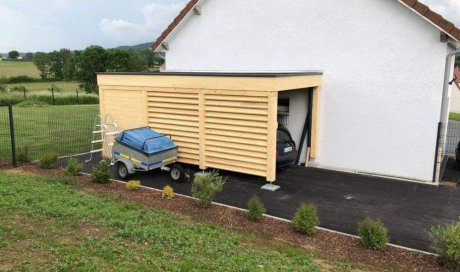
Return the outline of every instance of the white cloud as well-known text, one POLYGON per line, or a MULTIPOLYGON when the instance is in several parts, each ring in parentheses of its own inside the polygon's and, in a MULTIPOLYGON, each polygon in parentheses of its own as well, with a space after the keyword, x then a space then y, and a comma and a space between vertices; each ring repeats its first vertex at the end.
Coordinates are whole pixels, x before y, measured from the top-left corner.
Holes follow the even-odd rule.
POLYGON ((427 5, 433 10, 439 13, 452 22, 458 27, 460 27, 460 0, 423 0, 420 2, 422 2, 427 5))
POLYGON ((108 37, 118 42, 122 42, 128 44, 133 44, 143 42, 153 41, 167 26, 179 12, 184 5, 185 0, 181 0, 176 3, 166 3, 162 1, 157 1, 147 5, 142 8, 141 12, 143 15, 144 22, 139 24, 133 23, 123 19, 110 19, 106 18, 102 20, 99 26, 102 33, 108 37))

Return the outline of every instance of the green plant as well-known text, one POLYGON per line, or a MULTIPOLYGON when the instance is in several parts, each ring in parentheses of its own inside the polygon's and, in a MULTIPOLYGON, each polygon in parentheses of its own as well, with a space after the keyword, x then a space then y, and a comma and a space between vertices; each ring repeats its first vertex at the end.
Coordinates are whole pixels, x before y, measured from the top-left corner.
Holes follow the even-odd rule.
POLYGON ((388 230, 380 220, 375 220, 368 218, 361 223, 358 229, 358 235, 360 236, 362 245, 367 248, 377 250, 383 250, 389 241, 388 230))
POLYGON ((36 107, 45 107, 50 106, 47 103, 39 101, 32 99, 30 100, 25 100, 17 104, 16 105, 16 106, 25 108, 36 107))
POLYGON ((54 84, 53 83, 49 89, 48 88, 49 92, 62 93, 63 91, 63 89, 54 84))
POLYGON ((38 81, 37 80, 29 76, 23 75, 19 75, 21 76, 13 76, 8 79, 7 79, 5 83, 11 84, 22 83, 30 83, 36 81, 38 81))
POLYGON ((79 174, 83 167, 83 164, 78 162, 78 160, 74 158, 70 158, 68 162, 68 167, 67 165, 66 171, 72 176, 76 176, 79 174))
POLYGON ((267 211, 257 195, 253 195, 249 200, 247 205, 248 207, 248 215, 251 220, 255 221, 259 221, 263 216, 263 214, 267 211))
POLYGON ((163 198, 165 198, 169 200, 173 199, 175 194, 174 195, 174 191, 172 187, 168 185, 167 185, 163 188, 162 197, 163 198))
POLYGON ((0 83, 0 93, 6 93, 7 91, 7 86, 4 84, 0 83))
POLYGON ((302 203, 300 207, 297 210, 292 221, 294 228, 298 231, 302 233, 310 236, 315 233, 315 228, 319 223, 319 219, 317 215, 317 210, 315 206, 311 204, 302 203))
POLYGON ((40 158, 38 164, 39 167, 43 169, 52 169, 56 167, 56 165, 58 157, 55 153, 44 153, 40 158))
POLYGON ((436 253, 440 256, 441 260, 446 267, 450 269, 456 270, 460 270, 460 220, 450 225, 444 226, 433 227, 430 232, 430 236, 432 243, 432 247, 436 253))
POLYGON ((132 180, 128 181, 125 185, 126 189, 130 191, 135 191, 139 189, 141 184, 140 181, 136 180, 132 180))
POLYGON ((17 85, 12 87, 9 89, 13 92, 19 92, 21 93, 28 92, 28 90, 25 86, 17 85))
POLYGON ((110 162, 109 160, 104 158, 100 162, 98 167, 93 167, 91 174, 91 180, 94 182, 104 184, 102 183, 107 183, 109 182, 111 177, 111 173, 109 168, 110 162))
POLYGON ((19 161, 26 162, 30 162, 31 160, 29 154, 29 149, 28 145, 24 145, 18 149, 17 158, 19 161))
POLYGON ((192 191, 192 196, 198 199, 198 202, 201 207, 205 208, 209 207, 209 206, 217 193, 223 190, 223 187, 227 179, 221 176, 220 176, 218 171, 213 171, 213 172, 203 175, 196 176, 193 181, 192 186, 191 193, 192 191))

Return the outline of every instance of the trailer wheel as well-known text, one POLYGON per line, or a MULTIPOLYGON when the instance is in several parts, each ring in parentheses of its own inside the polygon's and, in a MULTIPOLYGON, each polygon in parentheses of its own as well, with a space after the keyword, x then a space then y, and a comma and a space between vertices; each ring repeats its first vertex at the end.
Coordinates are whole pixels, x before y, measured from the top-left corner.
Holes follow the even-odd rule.
POLYGON ((117 165, 117 173, 120 179, 124 180, 128 179, 130 175, 127 166, 122 162, 118 162, 117 165))
POLYGON ((184 181, 185 179, 185 172, 184 168, 180 165, 179 164, 175 164, 171 166, 170 171, 170 177, 172 181, 176 183, 180 183, 184 181))

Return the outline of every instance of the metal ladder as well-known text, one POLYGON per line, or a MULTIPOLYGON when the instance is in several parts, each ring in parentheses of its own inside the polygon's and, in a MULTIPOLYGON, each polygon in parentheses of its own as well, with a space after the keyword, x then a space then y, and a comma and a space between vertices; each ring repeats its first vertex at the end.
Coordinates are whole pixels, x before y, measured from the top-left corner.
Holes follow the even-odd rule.
POLYGON ((118 125, 115 123, 110 115, 106 115, 104 122, 103 123, 100 115, 96 115, 94 122, 94 128, 92 134, 90 157, 85 163, 90 162, 93 158, 93 154, 103 152, 103 148, 104 144, 108 146, 110 157, 112 153, 113 141, 109 141, 109 136, 115 136, 120 132, 117 131, 118 125), (99 148, 101 143, 102 144, 102 148, 99 148))

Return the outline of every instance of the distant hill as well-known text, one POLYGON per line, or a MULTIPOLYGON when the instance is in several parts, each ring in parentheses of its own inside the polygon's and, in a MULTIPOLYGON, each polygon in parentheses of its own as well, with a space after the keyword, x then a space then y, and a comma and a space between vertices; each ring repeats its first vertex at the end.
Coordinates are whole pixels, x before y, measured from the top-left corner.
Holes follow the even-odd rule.
POLYGON ((149 49, 153 43, 154 42, 146 42, 148 43, 144 43, 132 46, 120 46, 115 49, 118 49, 124 50, 133 49, 149 49))

